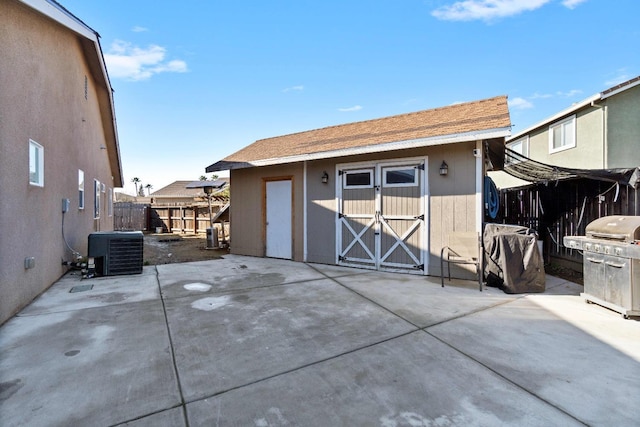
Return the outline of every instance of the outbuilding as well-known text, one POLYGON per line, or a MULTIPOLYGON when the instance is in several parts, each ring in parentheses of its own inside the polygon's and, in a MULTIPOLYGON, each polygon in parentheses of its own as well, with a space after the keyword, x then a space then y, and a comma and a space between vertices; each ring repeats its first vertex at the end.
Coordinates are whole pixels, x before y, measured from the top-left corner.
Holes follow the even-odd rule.
POLYGON ((483 181, 486 170, 491 167, 489 152, 503 150, 505 137, 509 135, 511 126, 506 95, 493 98, 372 120, 346 124, 260 140, 207 167, 206 172, 229 170, 234 187, 231 197, 232 213, 231 217, 232 253, 245 255, 432 275, 440 275, 439 252, 450 232, 481 232, 483 220, 483 181))

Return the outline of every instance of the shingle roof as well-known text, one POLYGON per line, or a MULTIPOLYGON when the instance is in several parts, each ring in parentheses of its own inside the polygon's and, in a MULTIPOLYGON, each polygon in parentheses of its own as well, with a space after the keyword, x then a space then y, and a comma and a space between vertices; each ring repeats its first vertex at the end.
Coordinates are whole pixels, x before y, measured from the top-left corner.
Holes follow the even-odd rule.
MULTIPOLYGON (((154 197, 206 197, 203 188, 186 188, 187 185, 194 182, 193 180, 184 181, 180 180, 181 181, 176 181, 150 194, 154 197)), ((229 178, 218 178, 218 180, 223 181, 229 182, 229 178)))
POLYGON ((383 118, 334 126, 292 134, 259 140, 207 168, 209 172, 231 167, 237 163, 244 164, 271 159, 293 158, 297 156, 375 146, 402 141, 409 141, 489 130, 509 128, 511 126, 506 95, 498 97, 383 118))

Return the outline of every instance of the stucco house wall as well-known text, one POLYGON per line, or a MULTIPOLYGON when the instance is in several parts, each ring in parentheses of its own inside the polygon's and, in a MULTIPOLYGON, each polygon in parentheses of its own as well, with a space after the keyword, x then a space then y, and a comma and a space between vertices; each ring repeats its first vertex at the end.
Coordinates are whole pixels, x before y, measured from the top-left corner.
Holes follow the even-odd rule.
POLYGON ((602 169, 635 167, 640 165, 640 119, 640 87, 638 77, 620 85, 619 89, 613 88, 588 98, 546 120, 540 122, 508 139, 507 146, 528 137, 528 153, 524 153, 525 156, 543 163, 570 168, 585 169, 602 169), (551 126, 575 115, 575 147, 552 153, 549 147, 549 130, 551 126))
POLYGON ((75 259, 62 238, 62 199, 70 199, 70 207, 64 218, 64 236, 73 249, 86 256, 88 234, 93 231, 114 229, 109 198, 116 186, 121 186, 121 171, 114 124, 104 123, 114 112, 104 112, 105 96, 110 97, 110 87, 104 87, 104 77, 91 64, 101 53, 94 51, 92 60, 87 57, 86 40, 62 24, 18 1, 7 0, 2 3, 0 18, 0 122, 0 176, 2 199, 0 206, 0 227, 2 234, 0 241, 0 323, 5 321, 48 287, 68 270, 61 262, 75 259), (36 186, 29 183, 29 140, 37 142, 44 148, 44 186, 36 186), (99 218, 94 218, 94 179, 100 182, 100 201, 99 218), (84 171, 84 210, 79 207, 79 170, 84 171), (34 258, 34 268, 25 268, 25 258, 34 258))
POLYGON ((607 168, 622 168, 634 166, 640 166, 640 85, 620 93, 607 99, 606 107, 607 109, 607 139, 608 143, 607 158, 607 168))

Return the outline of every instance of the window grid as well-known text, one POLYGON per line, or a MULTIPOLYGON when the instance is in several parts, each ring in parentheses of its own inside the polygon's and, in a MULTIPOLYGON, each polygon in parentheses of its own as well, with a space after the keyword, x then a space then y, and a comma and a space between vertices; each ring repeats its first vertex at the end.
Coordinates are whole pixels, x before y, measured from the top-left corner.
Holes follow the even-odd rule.
POLYGON ((32 185, 42 187, 44 186, 44 150, 43 146, 32 140, 29 140, 29 183, 32 185))
POLYGON ((576 147, 575 116, 572 116, 562 121, 554 124, 549 127, 549 152, 553 153, 576 147))
POLYGON ((78 189, 79 193, 78 198, 79 196, 78 203, 79 209, 82 210, 84 209, 85 205, 84 173, 83 170, 78 169, 78 189))

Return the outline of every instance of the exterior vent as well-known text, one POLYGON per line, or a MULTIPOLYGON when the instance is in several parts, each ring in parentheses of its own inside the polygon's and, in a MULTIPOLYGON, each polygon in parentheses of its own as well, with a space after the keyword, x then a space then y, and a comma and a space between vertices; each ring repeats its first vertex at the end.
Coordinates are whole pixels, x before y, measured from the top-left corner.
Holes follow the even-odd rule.
POLYGON ((88 247, 88 256, 94 259, 96 274, 100 276, 106 276, 136 274, 142 273, 143 261, 143 235, 141 231, 135 232, 98 232, 89 234, 88 247))

